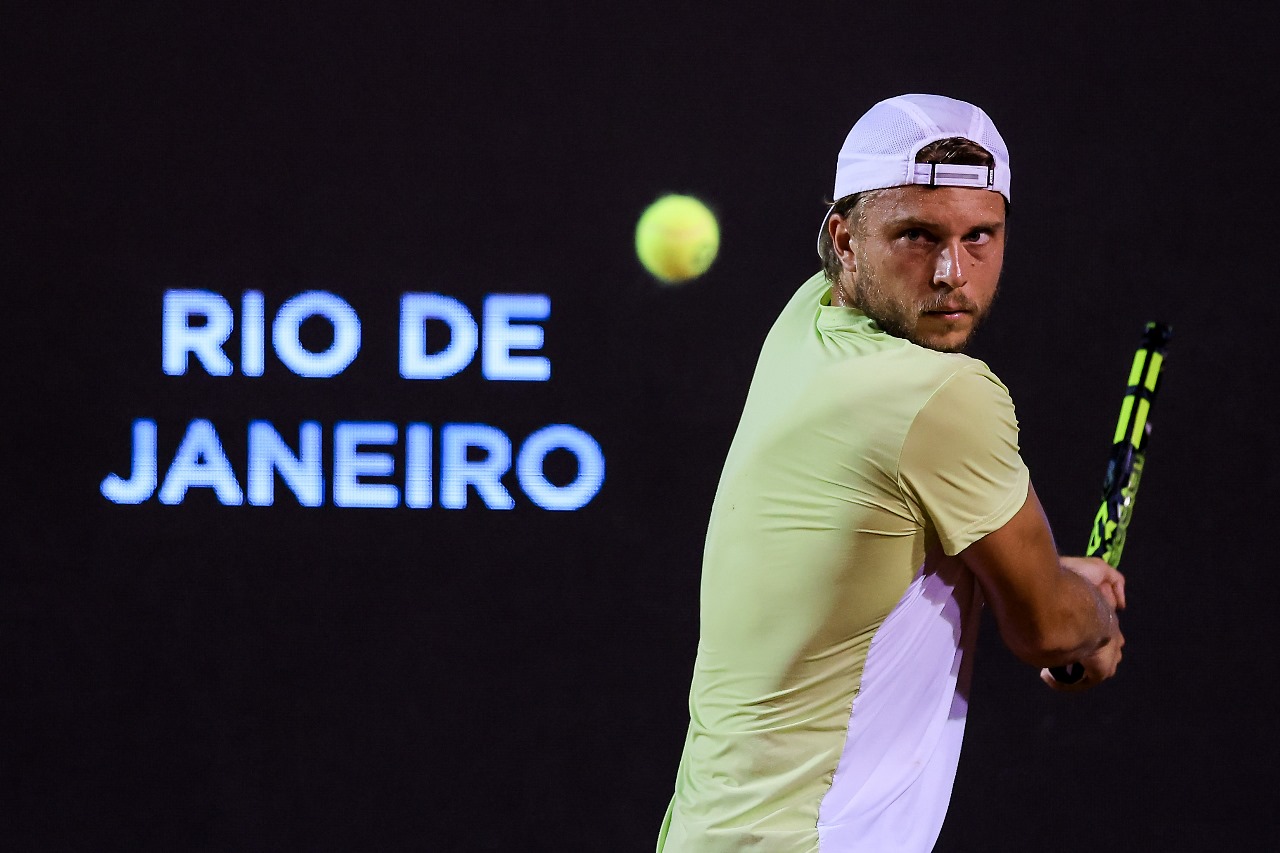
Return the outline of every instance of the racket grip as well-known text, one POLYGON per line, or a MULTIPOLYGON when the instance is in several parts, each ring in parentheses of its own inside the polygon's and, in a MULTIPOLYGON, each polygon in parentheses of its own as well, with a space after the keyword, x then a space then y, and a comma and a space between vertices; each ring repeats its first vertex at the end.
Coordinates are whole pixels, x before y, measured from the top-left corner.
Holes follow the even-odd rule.
POLYGON ((1051 667, 1049 671, 1053 678, 1058 682, 1062 684, 1073 684, 1081 680, 1084 676, 1084 670, 1082 665, 1078 662, 1068 664, 1063 666, 1051 667))

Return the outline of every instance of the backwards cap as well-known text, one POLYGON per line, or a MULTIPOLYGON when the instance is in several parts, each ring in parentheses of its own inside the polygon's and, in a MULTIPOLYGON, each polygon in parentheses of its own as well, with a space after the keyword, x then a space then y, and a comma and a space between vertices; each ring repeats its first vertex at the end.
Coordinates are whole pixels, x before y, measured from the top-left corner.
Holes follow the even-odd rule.
POLYGON ((876 104, 857 121, 846 138, 838 156, 833 194, 834 201, 858 192, 915 184, 934 186, 956 186, 992 190, 1010 200, 1010 173, 1007 147, 987 114, 976 105, 943 96, 924 94, 906 94, 884 100, 876 104), (919 164, 914 161, 919 151, 931 142, 954 137, 962 137, 980 145, 993 156, 993 167, 950 164, 919 164))

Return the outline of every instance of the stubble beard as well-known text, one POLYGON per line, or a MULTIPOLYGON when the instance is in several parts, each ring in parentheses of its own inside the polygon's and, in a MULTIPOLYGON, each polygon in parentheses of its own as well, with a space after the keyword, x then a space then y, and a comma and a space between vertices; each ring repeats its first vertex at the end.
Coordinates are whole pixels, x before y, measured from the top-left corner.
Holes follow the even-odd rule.
POLYGON ((898 299, 886 291, 868 258, 858 251, 859 272, 854 291, 855 305, 888 334, 905 339, 920 346, 942 352, 962 352, 969 343, 990 309, 990 303, 985 307, 980 307, 962 293, 941 292, 923 303, 915 304, 898 299), (967 335, 957 344, 945 345, 932 342, 919 333, 918 324, 922 313, 941 309, 945 304, 956 305, 970 312, 971 324, 967 335))

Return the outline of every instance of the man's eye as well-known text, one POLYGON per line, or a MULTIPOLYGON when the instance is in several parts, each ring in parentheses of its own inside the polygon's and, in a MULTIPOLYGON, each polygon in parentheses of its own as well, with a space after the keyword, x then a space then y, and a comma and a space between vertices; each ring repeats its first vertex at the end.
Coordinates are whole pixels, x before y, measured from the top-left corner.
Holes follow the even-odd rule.
POLYGON ((916 228, 911 228, 904 231, 903 235, 908 241, 916 242, 924 239, 925 233, 922 229, 916 228))
POLYGON ((990 232, 983 231, 970 233, 966 238, 968 242, 980 245, 986 244, 991 240, 990 232))

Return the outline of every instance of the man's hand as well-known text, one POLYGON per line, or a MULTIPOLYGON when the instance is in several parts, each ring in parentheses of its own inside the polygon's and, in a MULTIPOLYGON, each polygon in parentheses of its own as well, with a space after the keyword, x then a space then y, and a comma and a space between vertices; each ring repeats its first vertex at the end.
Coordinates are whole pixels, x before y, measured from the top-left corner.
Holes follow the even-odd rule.
POLYGON ((1098 557, 1060 557, 1059 561, 1062 566, 1089 581, 1102 592, 1113 610, 1123 610, 1125 606, 1125 578, 1120 572, 1098 557))
POLYGON ((1077 692, 1091 688, 1113 676, 1121 659, 1125 641, 1114 612, 1125 608, 1125 580, 1122 574, 1099 558, 1075 557, 1060 557, 1061 566, 1088 580, 1093 585, 1110 610, 1110 640, 1093 653, 1081 659, 1079 663, 1084 669, 1084 677, 1073 684, 1064 684, 1054 679, 1048 669, 1042 669, 1041 678, 1049 687, 1062 692, 1077 692))

